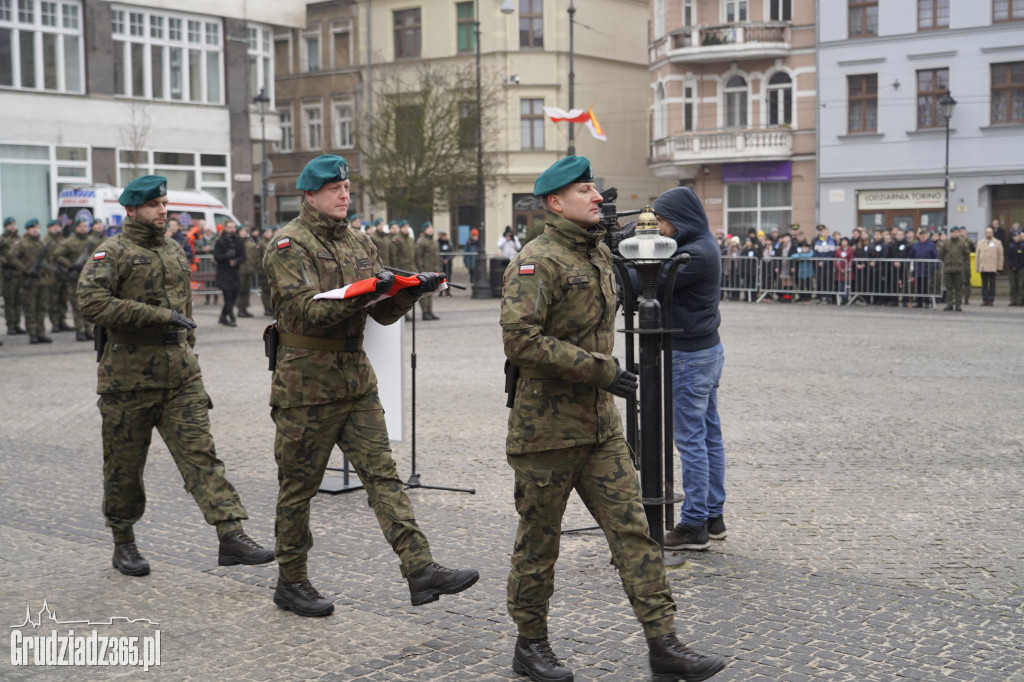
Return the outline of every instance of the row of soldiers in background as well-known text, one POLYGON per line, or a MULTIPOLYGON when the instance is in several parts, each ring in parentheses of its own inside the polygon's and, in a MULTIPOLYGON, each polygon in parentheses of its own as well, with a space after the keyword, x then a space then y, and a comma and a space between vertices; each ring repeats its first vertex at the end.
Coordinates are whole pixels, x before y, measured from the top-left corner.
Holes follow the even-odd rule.
POLYGON ((93 340, 92 325, 87 324, 79 308, 77 294, 78 276, 86 262, 105 237, 103 222, 79 220, 75 225, 73 233, 65 240, 60 222, 51 219, 46 227, 46 235, 41 237, 39 220, 33 218, 25 222, 25 233, 19 236, 17 222, 12 216, 3 222, 3 233, 0 237, 0 265, 2 269, 2 289, 8 335, 28 334, 30 343, 51 343, 52 339, 46 335, 46 320, 49 316, 52 332, 75 332, 77 341, 93 340), (70 305, 73 326, 67 324, 67 313, 70 305))

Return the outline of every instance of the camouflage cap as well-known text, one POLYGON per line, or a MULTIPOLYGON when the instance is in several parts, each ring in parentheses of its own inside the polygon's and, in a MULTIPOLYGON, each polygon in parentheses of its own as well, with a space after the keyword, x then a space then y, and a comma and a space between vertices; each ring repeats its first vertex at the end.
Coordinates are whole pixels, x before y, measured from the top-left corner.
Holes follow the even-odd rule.
POLYGON ((343 181, 349 179, 349 169, 347 161, 342 157, 335 155, 321 155, 307 163, 296 181, 296 189, 303 191, 309 191, 314 192, 320 189, 324 184, 343 181))
POLYGON ((542 197, 551 194, 568 185, 579 182, 594 182, 594 177, 588 158, 581 156, 566 156, 553 164, 540 175, 535 182, 533 193, 535 196, 542 197))
POLYGON ((39 225, 39 221, 34 218, 30 218, 24 225, 25 229, 31 228, 39 225))
POLYGON ((167 195, 167 180, 164 176, 152 175, 144 175, 134 180, 125 187, 118 200, 121 205, 127 207, 141 206, 150 200, 167 195))
POLYGON ((5 227, 10 224, 15 223, 16 223, 16 219, 12 216, 9 216, 3 220, 3 227, 5 227))

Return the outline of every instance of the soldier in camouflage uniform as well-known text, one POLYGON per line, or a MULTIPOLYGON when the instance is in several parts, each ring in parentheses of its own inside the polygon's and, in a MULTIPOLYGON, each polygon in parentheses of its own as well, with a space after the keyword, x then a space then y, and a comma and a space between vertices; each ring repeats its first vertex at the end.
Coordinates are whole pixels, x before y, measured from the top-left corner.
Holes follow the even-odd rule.
POLYGON ((384 222, 383 218, 377 218, 374 222, 374 230, 370 235, 377 249, 382 262, 386 265, 391 265, 390 242, 390 237, 388 233, 388 227, 384 222))
POLYGON ((416 271, 416 245, 411 235, 411 229, 407 220, 402 220, 399 226, 399 232, 392 236, 390 249, 391 257, 391 261, 389 265, 398 269, 411 272, 416 271))
POLYGON ((121 233, 103 242, 88 261, 79 278, 78 297, 85 319, 105 328, 107 337, 98 366, 98 404, 102 419, 104 495, 103 511, 114 538, 113 566, 125 575, 143 576, 151 569, 136 547, 133 526, 144 514, 146 500, 143 483, 143 472, 154 426, 159 431, 181 474, 187 491, 193 496, 208 523, 215 526, 220 541, 218 565, 263 564, 273 560, 273 552, 258 545, 242 529, 242 520, 249 518, 234 487, 225 478, 223 462, 217 457, 208 416, 212 403, 204 387, 196 354, 189 263, 181 246, 164 236, 167 211, 166 178, 150 175, 135 179, 118 198, 128 214, 121 233))
POLYGON ((271 227, 265 227, 260 238, 256 243, 257 246, 255 255, 257 272, 259 276, 260 292, 261 300, 264 310, 264 317, 272 317, 271 296, 270 284, 263 266, 263 258, 268 247, 272 242, 274 231, 271 227))
POLYGON ((397 321, 411 309, 418 297, 436 291, 442 278, 437 274, 419 275, 420 284, 373 304, 379 294, 390 290, 395 276, 386 271, 370 238, 350 228, 345 218, 349 201, 348 164, 341 156, 323 155, 307 163, 295 186, 305 194, 299 217, 277 233, 263 260, 271 284, 273 307, 280 336, 271 391, 271 415, 277 427, 275 450, 280 485, 276 523, 276 552, 280 573, 273 602, 302 616, 327 616, 335 606, 312 587, 307 575, 307 556, 313 542, 310 526, 310 501, 316 494, 335 443, 355 467, 384 535, 401 561, 401 574, 408 579, 413 606, 435 601, 439 595, 460 592, 477 582, 477 570, 451 570, 434 563, 428 543, 415 520, 412 507, 393 461, 375 374, 361 345, 367 316, 386 326, 397 321), (342 300, 314 300, 314 295, 376 276, 376 292, 342 300))
POLYGON ((10 257, 11 262, 17 270, 23 283, 22 292, 26 323, 30 344, 52 343, 52 339, 45 335, 46 328, 45 321, 49 306, 50 291, 54 281, 54 272, 47 246, 39 237, 39 221, 33 218, 25 222, 25 232, 14 249, 10 257))
POLYGON ((518 629, 512 669, 537 681, 572 680, 574 674, 557 659, 548 643, 547 616, 559 546, 562 515, 571 492, 575 489, 605 533, 625 591, 648 640, 651 666, 657 680, 706 680, 725 666, 725 660, 692 652, 676 640, 674 621, 676 607, 666 575, 660 546, 649 535, 638 480, 612 395, 624 397, 635 394, 638 376, 620 368, 613 357, 615 292, 611 253, 602 240, 604 229, 599 226, 601 196, 595 187, 588 159, 571 155, 557 162, 536 179, 534 194, 542 198, 548 212, 545 232, 521 250, 505 271, 501 310, 501 324, 506 357, 519 371, 514 402, 508 421, 507 456, 515 475, 514 500, 520 518, 508 580, 507 607, 518 629))
POLYGON ((77 294, 78 284, 78 277, 84 267, 87 260, 102 240, 91 235, 88 220, 81 219, 75 225, 73 234, 66 240, 59 259, 62 265, 66 270, 65 285, 68 289, 68 299, 71 307, 76 337, 76 341, 84 341, 93 340, 92 325, 87 325, 82 314, 77 294))
POLYGON ((237 316, 242 318, 253 317, 249 310, 251 291, 253 287, 253 278, 258 266, 257 259, 262 255, 255 240, 251 238, 247 228, 240 226, 238 230, 238 235, 245 249, 245 257, 240 266, 239 271, 241 285, 236 304, 238 312, 237 316))
MULTIPOLYGON (((415 270, 419 272, 441 272, 440 255, 438 245, 434 238, 434 228, 429 221, 423 224, 421 235, 415 243, 415 270)), ((420 298, 419 303, 421 310, 422 319, 426 321, 439 320, 438 316, 434 315, 432 311, 433 296, 425 296, 420 298)))
POLYGON ((970 275, 970 248, 966 240, 961 238, 960 230, 953 228, 950 232, 949 238, 939 243, 938 252, 943 264, 943 274, 944 284, 947 291, 947 304, 944 308, 945 311, 962 311, 961 303, 965 285, 969 287, 969 282, 964 282, 970 275))
POLYGON ((56 220, 52 220, 47 223, 47 235, 43 240, 47 247, 47 262, 51 265, 53 273, 53 282, 50 288, 48 310, 52 331, 56 332, 75 331, 66 322, 66 316, 68 307, 67 288, 67 269, 69 264, 64 261, 63 254, 65 243, 60 223, 56 220))
POLYGON ((22 279, 19 271, 12 259, 15 248, 20 240, 15 217, 6 217, 3 223, 3 234, 0 238, 0 271, 2 271, 2 291, 4 299, 5 317, 8 336, 28 333, 20 324, 23 308, 23 300, 22 279))

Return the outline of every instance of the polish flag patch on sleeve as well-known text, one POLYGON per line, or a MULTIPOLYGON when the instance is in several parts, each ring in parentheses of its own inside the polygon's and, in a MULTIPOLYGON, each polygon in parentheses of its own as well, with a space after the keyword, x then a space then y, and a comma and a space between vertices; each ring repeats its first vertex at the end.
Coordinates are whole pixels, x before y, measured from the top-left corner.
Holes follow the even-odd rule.
POLYGON ((524 264, 519 266, 519 275, 531 275, 535 274, 535 264, 524 264))
POLYGON ((104 251, 99 251, 95 253, 94 253, 92 257, 93 260, 96 261, 102 260, 106 257, 106 252, 104 251))
POLYGON ((290 247, 290 238, 286 237, 277 241, 276 246, 278 250, 290 247))

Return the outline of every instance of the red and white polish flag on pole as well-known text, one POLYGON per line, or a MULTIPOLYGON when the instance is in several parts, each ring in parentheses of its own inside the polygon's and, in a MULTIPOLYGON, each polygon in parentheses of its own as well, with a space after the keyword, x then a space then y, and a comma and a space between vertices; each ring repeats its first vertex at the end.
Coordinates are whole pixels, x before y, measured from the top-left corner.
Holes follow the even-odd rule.
POLYGON ((545 114, 555 123, 563 122, 580 123, 585 124, 593 137, 598 140, 603 141, 607 141, 607 137, 602 128, 597 120, 592 107, 585 111, 581 109, 573 109, 567 112, 555 107, 543 107, 545 114))

